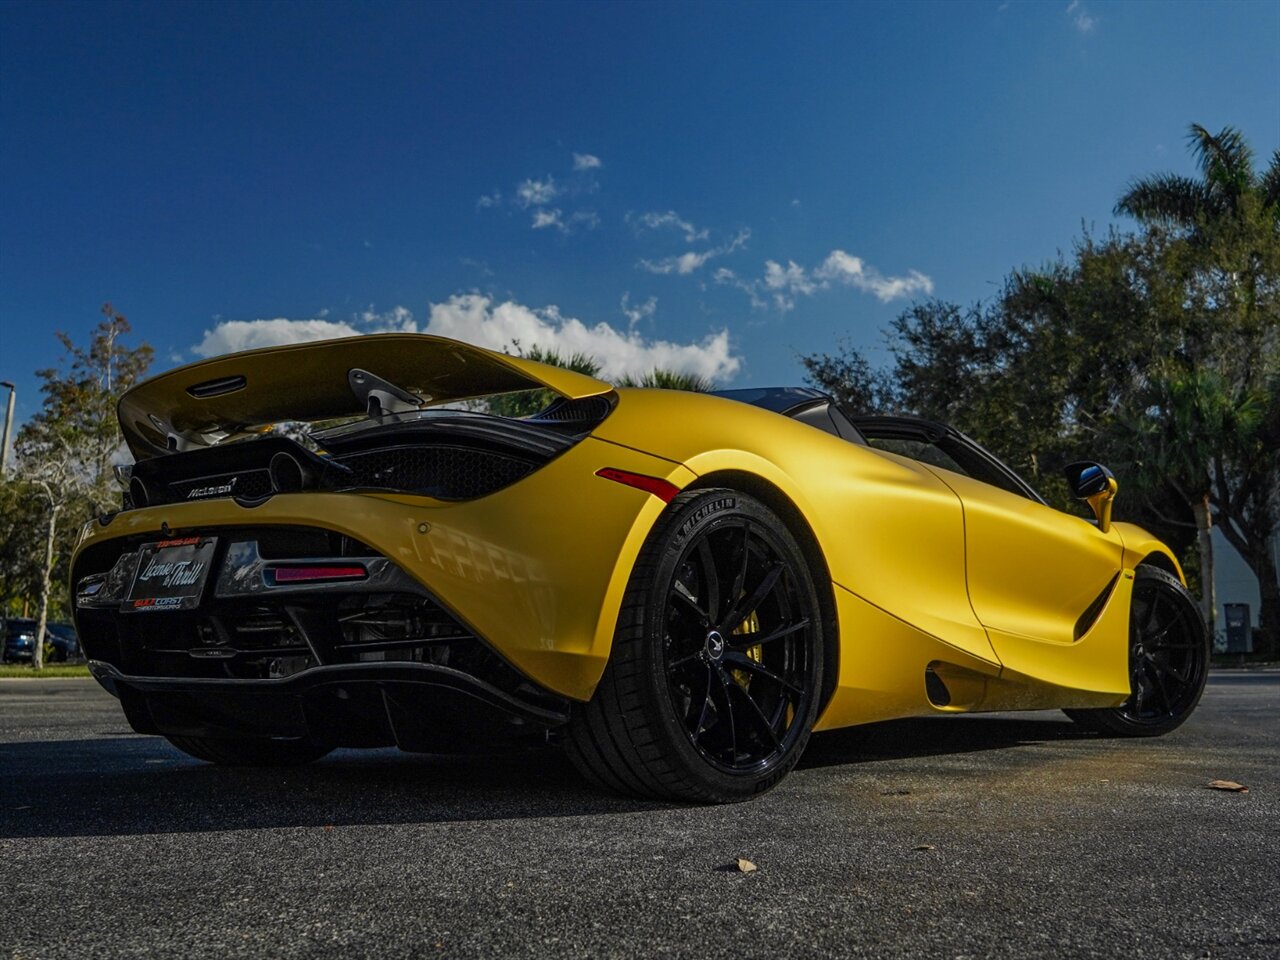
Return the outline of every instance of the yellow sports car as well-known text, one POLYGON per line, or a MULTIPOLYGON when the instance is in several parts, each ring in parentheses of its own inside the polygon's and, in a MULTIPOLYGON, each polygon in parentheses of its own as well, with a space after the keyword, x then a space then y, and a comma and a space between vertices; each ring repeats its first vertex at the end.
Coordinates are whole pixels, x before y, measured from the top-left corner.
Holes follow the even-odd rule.
POLYGON ((132 726, 213 763, 278 764, 312 761, 336 747, 398 747, 427 753, 492 746, 511 737, 558 741, 593 782, 637 795, 715 802, 743 799, 772 787, 796 764, 812 731, 915 715, 1054 707, 1103 732, 1142 736, 1168 732, 1193 711, 1205 683, 1209 639, 1171 551, 1138 527, 1110 521, 1116 482, 1098 463, 1072 464, 1067 478, 1097 520, 1060 513, 977 443, 943 425, 910 418, 849 416, 813 389, 730 390, 714 394, 616 388, 595 378, 437 337, 391 334, 258 350, 188 365, 138 385, 119 400, 120 426, 135 457, 123 509, 84 526, 71 569, 77 627, 94 676, 119 699, 132 726), (533 390, 546 400, 537 414, 503 417, 494 396, 533 390))

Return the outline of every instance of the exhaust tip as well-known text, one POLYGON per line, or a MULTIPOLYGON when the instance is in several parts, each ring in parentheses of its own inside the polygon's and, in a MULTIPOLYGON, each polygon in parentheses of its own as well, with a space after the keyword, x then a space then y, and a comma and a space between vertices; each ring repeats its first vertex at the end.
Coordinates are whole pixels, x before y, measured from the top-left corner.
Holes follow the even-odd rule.
POLYGON ((129 494, 131 502, 135 508, 140 508, 148 506, 151 502, 150 492, 145 482, 140 478, 135 475, 129 480, 129 494))
POLYGON ((285 452, 278 452, 272 456, 269 466, 269 473, 273 491, 277 493, 289 493, 302 491, 306 487, 309 474, 295 458, 285 452))

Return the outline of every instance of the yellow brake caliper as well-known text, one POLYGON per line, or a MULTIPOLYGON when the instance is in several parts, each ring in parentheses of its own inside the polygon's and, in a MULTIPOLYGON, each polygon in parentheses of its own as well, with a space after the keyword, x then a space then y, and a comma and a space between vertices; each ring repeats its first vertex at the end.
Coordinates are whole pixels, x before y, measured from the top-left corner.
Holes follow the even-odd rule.
MULTIPOLYGON (((732 632, 733 635, 745 635, 758 632, 759 628, 758 614, 753 610, 732 632)), ((749 672, 738 668, 730 671, 734 678, 744 689, 749 687, 751 676, 749 672)), ((745 655, 756 662, 762 662, 762 645, 757 644, 744 650, 745 655)))

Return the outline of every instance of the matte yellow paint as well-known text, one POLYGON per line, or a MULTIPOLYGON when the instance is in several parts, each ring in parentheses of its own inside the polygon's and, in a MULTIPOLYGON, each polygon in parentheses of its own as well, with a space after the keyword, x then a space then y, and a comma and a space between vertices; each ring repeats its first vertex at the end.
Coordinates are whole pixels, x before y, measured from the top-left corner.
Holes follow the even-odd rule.
POLYGON ((1112 527, 1122 538, 1124 545, 1124 562, 1126 567, 1133 568, 1149 558, 1157 556, 1171 566, 1179 580, 1185 585, 1187 581, 1181 566, 1175 555, 1165 544, 1137 525, 1125 522, 1115 522, 1112 527))
POLYGON ((815 727, 820 730, 936 712, 926 693, 925 670, 936 661, 959 665, 975 676, 998 675, 999 667, 967 653, 917 629, 843 588, 836 587, 835 597, 841 634, 841 653, 837 688, 815 727))
POLYGON ((607 661, 622 595, 641 544, 665 504, 653 495, 594 475, 604 466, 660 477, 682 487, 693 478, 685 467, 590 437, 521 482, 481 499, 458 503, 406 496, 315 492, 278 495, 257 507, 242 507, 229 498, 168 505, 121 513, 106 527, 90 522, 75 554, 111 538, 159 533, 164 522, 175 532, 194 527, 298 524, 325 528, 359 539, 391 558, 524 673, 547 688, 576 699, 588 699, 607 661), (428 533, 417 532, 421 523, 428 523, 428 533))
MULTIPOLYGON (((673 391, 619 389, 617 407, 589 438, 511 487, 473 501, 454 504, 406 494, 307 493, 277 496, 254 508, 219 499, 121 513, 106 527, 91 523, 77 553, 109 538, 201 526, 309 524, 355 536, 392 558, 533 681, 576 700, 589 698, 607 662, 621 600, 637 554, 666 505, 655 496, 594 475, 602 466, 661 477, 678 486, 763 484, 795 506, 825 559, 838 622, 837 686, 819 721, 822 729, 902 716, 967 710, 1113 705, 1127 697, 1128 612, 1134 566, 1154 552, 1173 559, 1165 546, 1130 524, 1116 523, 1109 530, 967 477, 840 439, 811 426, 733 400, 673 391), (1075 637, 1080 614, 1114 582, 1103 610, 1087 631, 1075 637), (924 684, 930 669, 949 686, 949 704, 931 703, 924 684)), ((324 418, 354 413, 345 370, 357 365, 435 401, 541 385, 573 398, 610 391, 603 381, 435 338, 392 335, 261 351, 196 364, 136 387, 120 403, 129 443, 146 454, 164 443, 148 416, 159 411, 163 426, 195 435, 238 432, 270 420, 324 418), (194 384, 235 374, 249 380, 240 400, 197 401, 186 392, 194 384)))
POLYGON ((1105 534, 1111 529, 1113 505, 1118 489, 1118 483, 1114 477, 1108 477, 1106 487, 1102 490, 1086 499, 1098 522, 1098 529, 1105 534))
POLYGON ((595 434, 621 442, 623 438, 662 457, 684 463, 701 477, 732 472, 750 474, 771 483, 800 509, 826 558, 832 580, 884 610, 892 611, 918 628, 989 662, 999 662, 970 605, 965 582, 963 513, 957 496, 920 463, 855 445, 809 425, 728 399, 655 390, 619 390, 619 406, 595 434), (736 446, 723 445, 726 436, 735 437, 736 446))

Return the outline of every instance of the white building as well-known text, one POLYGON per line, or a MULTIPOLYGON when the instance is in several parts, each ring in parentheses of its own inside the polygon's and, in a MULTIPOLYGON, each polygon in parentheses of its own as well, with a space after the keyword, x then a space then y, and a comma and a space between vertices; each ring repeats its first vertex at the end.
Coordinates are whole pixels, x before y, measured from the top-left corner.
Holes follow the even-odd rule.
MULTIPOLYGON (((1257 627, 1259 622, 1260 598, 1257 579, 1241 556, 1216 527, 1213 532, 1213 541, 1217 611, 1217 637, 1214 641, 1219 648, 1225 648, 1225 605, 1229 603, 1245 603, 1249 605, 1251 626, 1257 627)), ((1272 550, 1277 562, 1277 570, 1280 571, 1280 534, 1272 538, 1272 550)))

